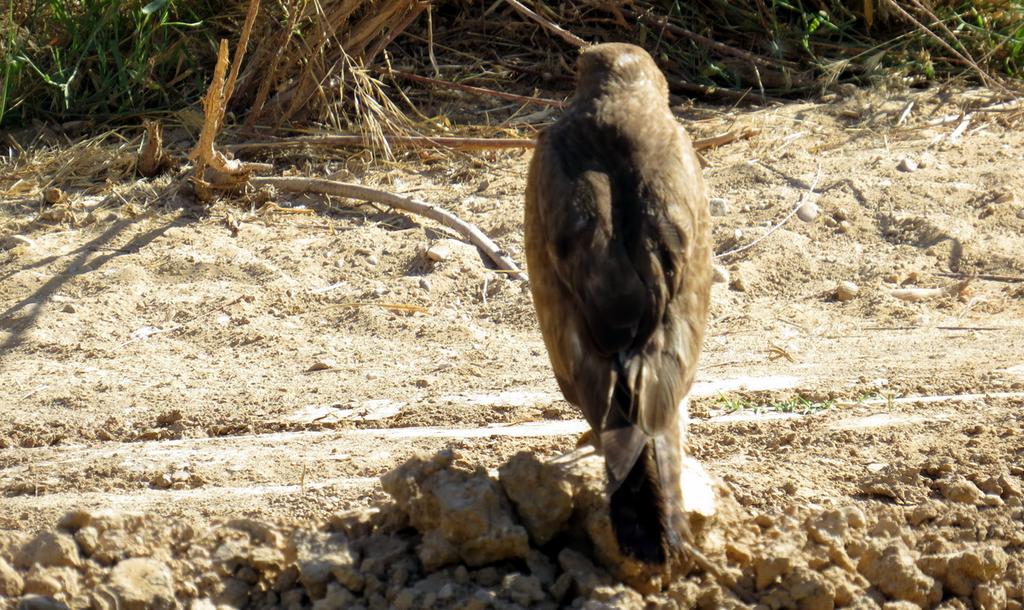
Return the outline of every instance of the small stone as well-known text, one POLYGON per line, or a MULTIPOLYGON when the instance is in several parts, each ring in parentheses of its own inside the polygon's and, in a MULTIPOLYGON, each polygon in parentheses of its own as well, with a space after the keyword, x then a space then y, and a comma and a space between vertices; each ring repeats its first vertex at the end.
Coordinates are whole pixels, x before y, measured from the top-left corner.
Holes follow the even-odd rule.
POLYGON ((1021 208, 1017 213, 1017 217, 1020 219, 1024 219, 1024 208, 1021 208))
POLYGON ((850 281, 842 281, 836 286, 835 293, 836 299, 841 302, 846 302, 855 298, 859 292, 859 287, 854 283, 850 281))
POLYGON ((534 604, 544 600, 545 596, 541 583, 536 577, 516 573, 505 575, 502 585, 508 596, 512 601, 524 607, 530 607, 534 604))
POLYGON ((36 242, 28 237, 21 235, 11 235, 4 238, 0 243, 3 249, 13 249, 22 246, 32 249, 36 247, 36 242))
POLYGON ((916 171, 919 167, 918 163, 909 157, 905 157, 897 164, 897 169, 904 172, 912 172, 916 171))
POLYGON ((720 283, 729 284, 730 277, 728 269, 721 265, 715 264, 713 266, 713 277, 712 279, 713 283, 720 283))
POLYGON ((78 572, 70 568, 63 567, 61 568, 43 568, 34 570, 27 575, 24 581, 24 593, 52 597, 63 595, 66 600, 76 596, 80 589, 78 572))
POLYGON ((727 215, 729 212, 730 205, 728 199, 717 197, 709 198, 709 208, 711 216, 719 217, 727 215))
POLYGON ((330 358, 324 358, 314 361, 307 370, 307 372, 312 372, 325 370, 329 370, 337 368, 337 364, 336 361, 330 358))
POLYGON ((77 310, 74 305, 70 303, 66 303, 61 309, 62 312, 67 313, 75 313, 77 310))
POLYGON ((138 557, 121 561, 112 570, 109 577, 110 588, 122 610, 142 610, 162 608, 172 608, 176 606, 173 577, 169 568, 163 563, 152 558, 138 557))
POLYGON ((64 192, 60 188, 54 187, 50 187, 43 190, 43 197, 44 203, 48 205, 54 205, 61 202, 66 196, 64 192))
POLYGON ((20 574, 4 559, 0 556, 0 597, 16 597, 21 595, 24 587, 24 581, 20 574))
POLYGON ((50 597, 33 595, 29 595, 22 598, 17 606, 17 610, 69 610, 67 605, 50 597))
POLYGON ((941 484, 941 491, 944 497, 953 502, 974 505, 978 505, 982 503, 984 494, 972 481, 959 477, 952 481, 952 482, 941 484))
POLYGON ((436 262, 440 262, 448 259, 451 255, 451 248, 445 244, 441 243, 439 244, 435 244, 429 247, 426 251, 426 257, 430 260, 436 262))
POLYGON ((414 591, 408 587, 399 592, 392 602, 392 607, 395 610, 411 610, 413 607, 416 600, 416 595, 414 591))
POLYGON ((802 204, 797 210, 796 214, 799 219, 804 222, 807 223, 813 222, 819 215, 819 208, 816 203, 809 201, 802 204))
POLYGON ((430 280, 427 278, 424 277, 420 278, 418 283, 420 288, 429 293, 432 287, 430 280))
POLYGON ((373 255, 371 255, 366 257, 366 261, 367 265, 372 266, 376 266, 379 264, 379 260, 377 256, 373 255))

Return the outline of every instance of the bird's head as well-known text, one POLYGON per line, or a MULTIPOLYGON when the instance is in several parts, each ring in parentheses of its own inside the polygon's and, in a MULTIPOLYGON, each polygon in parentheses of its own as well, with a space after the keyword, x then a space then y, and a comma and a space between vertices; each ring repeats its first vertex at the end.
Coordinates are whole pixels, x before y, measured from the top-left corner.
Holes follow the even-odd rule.
POLYGON ((620 94, 653 95, 667 101, 668 93, 667 83, 664 76, 648 53, 639 46, 623 43, 606 43, 589 47, 583 51, 577 61, 577 77, 576 94, 578 98, 587 98, 610 94, 620 94))

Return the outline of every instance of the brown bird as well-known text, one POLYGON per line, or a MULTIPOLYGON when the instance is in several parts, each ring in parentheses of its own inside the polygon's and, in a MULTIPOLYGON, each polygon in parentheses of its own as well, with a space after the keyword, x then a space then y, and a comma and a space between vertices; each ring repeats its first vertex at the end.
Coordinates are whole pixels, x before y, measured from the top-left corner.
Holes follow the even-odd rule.
POLYGON ((708 206, 699 162, 688 136, 669 110, 667 82, 649 55, 638 46, 616 43, 591 46, 578 57, 576 94, 565 116, 540 135, 529 170, 525 211, 526 249, 535 308, 554 373, 565 398, 581 409, 606 460, 611 524, 622 552, 647 563, 662 564, 689 532, 682 510, 681 474, 687 414, 684 399, 692 385, 707 319, 712 273, 708 206))

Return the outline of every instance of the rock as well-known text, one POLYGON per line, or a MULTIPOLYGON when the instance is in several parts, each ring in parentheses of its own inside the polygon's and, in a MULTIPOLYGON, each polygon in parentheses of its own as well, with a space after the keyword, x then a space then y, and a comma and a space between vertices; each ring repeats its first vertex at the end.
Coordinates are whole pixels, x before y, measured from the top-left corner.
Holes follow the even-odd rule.
POLYGON ((755 558, 754 565, 756 590, 761 591, 773 584, 781 577, 794 569, 793 558, 799 556, 799 550, 785 545, 771 549, 762 556, 755 558))
POLYGON ((66 195, 60 188, 54 187, 49 187, 43 190, 43 202, 47 205, 56 205, 65 199, 66 195))
MULTIPOLYGON (((559 553, 558 560, 563 571, 570 576, 582 596, 589 597, 592 592, 599 587, 610 584, 610 580, 603 571, 599 571, 587 557, 573 550, 566 548, 559 553)), ((556 581, 556 587, 560 584, 556 581)))
MULTIPOLYGON (((324 597, 313 603, 313 610, 346 610, 352 607, 356 599, 352 593, 338 583, 331 582, 327 586, 326 593, 324 597)), ((407 610, 413 607, 410 605, 399 605, 399 595, 392 606, 396 610, 407 610)), ((407 589, 402 593, 410 593, 407 589)))
POLYGON ((121 561, 112 569, 108 580, 111 591, 118 603, 118 607, 123 610, 145 610, 176 607, 173 576, 167 565, 155 559, 144 557, 136 557, 121 561))
POLYGON ((24 546, 20 553, 15 557, 15 565, 20 568, 26 569, 34 565, 38 565, 46 567, 77 567, 81 560, 78 547, 74 539, 68 534, 61 532, 43 531, 38 534, 24 546))
POLYGON ((897 169, 904 172, 913 172, 917 170, 919 166, 917 162, 912 159, 908 157, 904 157, 897 165, 897 169))
POLYGON ((727 215, 729 212, 730 205, 728 199, 717 197, 709 198, 709 208, 711 216, 719 217, 727 215))
POLYGON ((944 497, 951 501, 965 504, 976 505, 982 504, 984 495, 982 491, 971 481, 962 477, 957 477, 950 481, 939 481, 940 489, 944 497))
POLYGON ((454 548, 461 559, 471 568, 506 559, 525 558, 529 549, 528 531, 513 519, 511 507, 499 484, 482 469, 469 471, 452 467, 455 457, 452 451, 444 451, 431 458, 416 457, 383 476, 381 480, 384 490, 394 497, 400 508, 408 515, 410 523, 427 538, 427 533, 436 530, 441 535, 432 534, 433 541, 444 540, 454 548))
POLYGON ((338 365, 334 359, 330 358, 321 358, 314 361, 306 370, 308 372, 312 372, 336 369, 338 365))
POLYGON ((995 546, 987 546, 979 549, 970 549, 951 556, 931 556, 923 559, 922 568, 927 573, 941 580, 949 591, 958 596, 970 597, 978 585, 991 583, 1006 572, 1009 560, 1005 551, 995 546))
POLYGON ((58 568, 36 568, 24 578, 24 593, 52 597, 61 597, 69 600, 78 594, 80 588, 78 571, 65 567, 58 568))
POLYGON ((876 542, 868 545, 858 562, 857 569, 875 588, 893 599, 909 601, 924 607, 933 607, 942 597, 942 587, 940 583, 920 570, 906 547, 897 542, 876 542))
POLYGON ((841 302, 846 302, 855 298, 859 292, 859 287, 854 283, 850 281, 842 281, 836 286, 835 293, 836 299, 841 302))
POLYGON ((1022 219, 1024 219, 1024 207, 1017 212, 1017 218, 1022 219))
POLYGON ((977 610, 1004 610, 1007 606, 1007 598, 1006 591, 1002 584, 997 583, 991 584, 983 584, 976 587, 974 591, 973 597, 977 610))
POLYGON ((4 559, 0 556, 0 597, 16 597, 21 595, 24 587, 24 581, 20 574, 4 559))
POLYGON ((811 201, 807 201, 800 205, 796 212, 796 216, 802 221, 806 223, 811 223, 819 216, 819 208, 817 204, 811 201))
POLYGON ((713 266, 713 277, 712 279, 713 283, 721 283, 728 284, 730 280, 729 272, 727 268, 721 265, 715 264, 713 266))
POLYGON ((10 235, 0 240, 0 246, 2 249, 9 250, 19 247, 24 247, 28 249, 34 249, 36 246, 36 242, 28 237, 21 235, 10 235))
POLYGON ((297 532, 293 541, 296 552, 296 564, 299 570, 299 580, 306 588, 311 599, 318 600, 326 595, 328 582, 336 571, 344 575, 353 570, 358 558, 352 551, 344 534, 319 532, 297 532))
POLYGON ((543 590, 540 580, 533 576, 528 576, 518 573, 513 573, 505 576, 502 582, 502 588, 509 599, 522 606, 529 608, 534 604, 544 600, 546 596, 543 590))
POLYGON ((560 531, 572 515, 574 506, 572 485, 564 478, 559 465, 541 463, 533 453, 524 451, 517 454, 499 469, 499 477, 501 485, 515 507, 518 515, 523 522, 533 542, 537 545, 546 544, 560 531))
POLYGON ((426 252, 426 256, 430 261, 439 262, 447 260, 451 255, 451 248, 444 243, 436 243, 427 248, 426 252))
POLYGON ((68 606, 50 597, 39 596, 35 595, 27 595, 21 599, 17 606, 17 610, 69 610, 68 606))
POLYGON ((813 570, 803 567, 797 567, 786 576, 782 586, 796 603, 799 610, 832 610, 835 606, 835 589, 831 582, 819 573, 813 570))

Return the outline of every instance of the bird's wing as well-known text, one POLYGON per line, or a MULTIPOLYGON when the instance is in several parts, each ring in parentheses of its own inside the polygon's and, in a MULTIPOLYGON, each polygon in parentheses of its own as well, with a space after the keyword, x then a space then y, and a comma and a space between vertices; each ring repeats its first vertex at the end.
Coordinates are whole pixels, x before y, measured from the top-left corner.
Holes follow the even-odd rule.
POLYGON ((542 195, 538 212, 542 220, 549 260, 556 275, 573 297, 577 311, 584 321, 590 341, 602 356, 610 358, 633 347, 640 327, 651 308, 651 295, 633 262, 626 239, 616 228, 617 221, 612 204, 612 179, 606 171, 586 156, 586 149, 571 141, 572 130, 560 130, 539 141, 537 154, 541 157, 536 188, 542 195))

